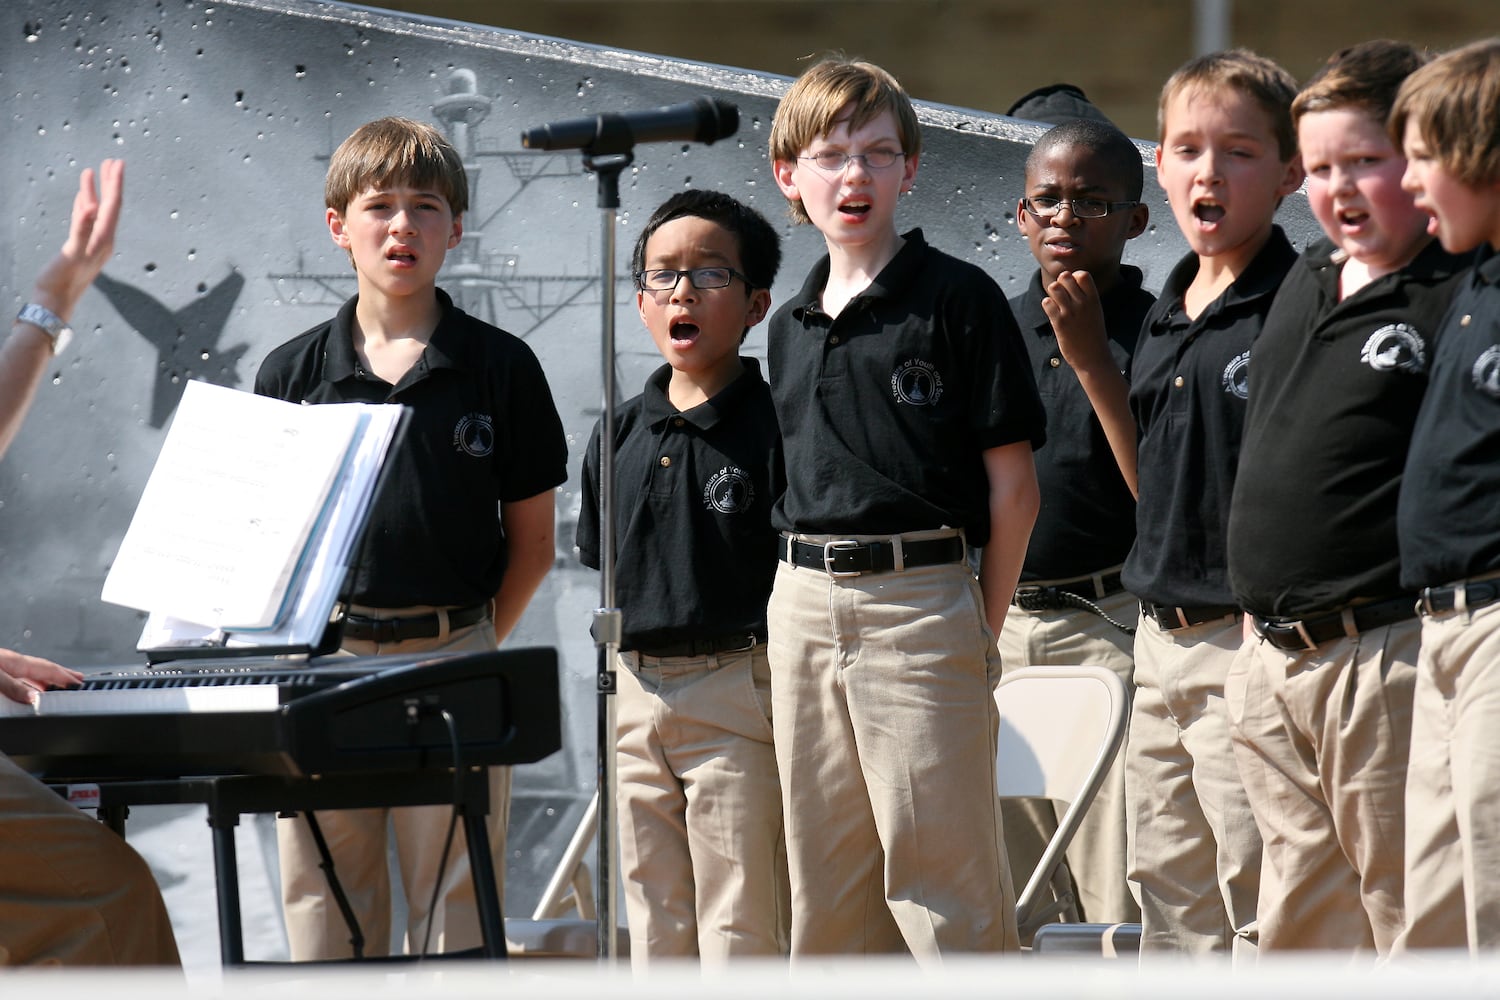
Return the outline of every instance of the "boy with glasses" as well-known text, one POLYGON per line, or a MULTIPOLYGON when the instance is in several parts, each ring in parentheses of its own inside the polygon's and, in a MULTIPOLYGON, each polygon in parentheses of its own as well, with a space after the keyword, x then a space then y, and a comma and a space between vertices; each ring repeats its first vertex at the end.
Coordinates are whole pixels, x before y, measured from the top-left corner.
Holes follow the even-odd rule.
MULTIPOLYGON (((1134 483, 1122 476, 1103 425, 1092 409, 1088 389, 1101 395, 1101 406, 1114 406, 1125 431, 1124 445, 1134 448, 1134 428, 1128 413, 1126 377, 1141 325, 1155 298, 1141 287, 1142 271, 1120 263, 1126 242, 1144 232, 1149 213, 1142 201, 1143 161, 1136 145, 1111 123, 1079 118, 1061 123, 1038 139, 1025 164, 1025 194, 1017 205, 1016 222, 1039 266, 1026 292, 1011 299, 1047 415, 1048 441, 1035 455, 1042 505, 1030 540, 1015 597, 998 641, 1006 670, 1030 666, 1093 664, 1113 668, 1129 686, 1133 681, 1132 639, 1139 605, 1123 587, 1119 571, 1135 537, 1134 483)), ((1138 922, 1140 913, 1127 885, 1123 763, 1114 765, 1068 851, 1084 919, 1096 922, 1138 922)), ((1007 847, 1016 873, 1031 872, 1060 819, 1049 802, 1004 802, 1007 847)))
POLYGON ((1038 502, 1031 450, 1043 440, 1044 418, 1018 331, 1000 289, 980 269, 928 247, 919 229, 897 235, 896 203, 915 181, 921 149, 916 112, 895 78, 872 64, 832 57, 811 67, 791 87, 777 109, 769 143, 776 181, 795 218, 818 228, 829 252, 771 321, 768 358, 786 458, 787 486, 772 515, 782 537, 768 616, 776 753, 783 783, 792 891, 792 955, 908 951, 933 963, 944 953, 1015 948, 1014 901, 995 792, 996 707, 992 695, 1001 665, 995 643, 1014 589, 1038 502), (984 549, 979 581, 966 563, 966 540, 984 549))
MULTIPOLYGON (((617 600, 624 619, 617 674, 617 775, 622 873, 633 966, 642 970, 658 959, 693 957, 715 967, 732 958, 785 953, 789 910, 780 785, 772 743, 770 677, 766 651, 766 606, 776 562, 776 534, 770 523, 771 506, 782 487, 781 450, 771 395, 756 361, 738 353, 748 330, 765 317, 780 257, 779 236, 760 214, 724 193, 689 189, 670 198, 651 215, 635 245, 633 260, 640 316, 666 363, 648 378, 644 393, 622 404, 615 427, 617 600)), ((585 460, 577 539, 582 563, 600 566, 599 431, 597 426, 585 460)))

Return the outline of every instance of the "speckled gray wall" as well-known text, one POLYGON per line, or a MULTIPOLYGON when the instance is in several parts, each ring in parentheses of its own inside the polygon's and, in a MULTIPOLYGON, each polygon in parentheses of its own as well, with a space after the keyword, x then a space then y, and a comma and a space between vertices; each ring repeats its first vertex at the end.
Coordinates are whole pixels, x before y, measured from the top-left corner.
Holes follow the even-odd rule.
MULTIPOLYGON (((357 124, 388 113, 442 121, 467 158, 475 191, 462 246, 449 256, 442 282, 470 310, 525 338, 544 364, 569 433, 576 471, 558 495, 559 561, 513 641, 558 646, 565 660, 567 752, 519 777, 509 908, 527 911, 592 789, 594 748, 593 648, 587 632, 598 579, 572 561, 578 458, 599 410, 599 215, 594 182, 576 154, 536 154, 519 148, 522 128, 597 111, 649 108, 707 94, 740 106, 740 133, 713 146, 642 145, 624 179, 618 240, 621 274, 638 225, 665 196, 686 186, 722 187, 784 224, 787 254, 777 299, 794 290, 822 247, 813 229, 791 227, 764 158, 769 121, 785 79, 447 22, 423 21, 306 0, 9 0, 0 11, 0 97, 8 127, 0 155, 0 258, 8 307, 22 302, 34 270, 61 242, 79 169, 109 156, 127 159, 127 202, 114 259, 77 311, 75 347, 59 358, 0 474, 0 643, 80 667, 131 662, 141 616, 99 601, 99 592, 187 378, 247 388, 270 348, 328 316, 353 290, 352 272, 324 228, 321 183, 328 154, 357 124)), ((1029 278, 1033 264, 1012 220, 1025 153, 1041 127, 926 104, 922 172, 900 215, 937 245, 984 265, 1011 295, 1029 278)), ((1156 288, 1183 246, 1154 182, 1147 180, 1154 224, 1127 254, 1156 288)), ((623 282, 617 285, 621 392, 632 395, 657 360, 623 282)), ((1301 196, 1289 201, 1284 220, 1300 245, 1311 225, 1301 196)), ((752 332, 748 352, 764 354, 764 329, 752 332)))

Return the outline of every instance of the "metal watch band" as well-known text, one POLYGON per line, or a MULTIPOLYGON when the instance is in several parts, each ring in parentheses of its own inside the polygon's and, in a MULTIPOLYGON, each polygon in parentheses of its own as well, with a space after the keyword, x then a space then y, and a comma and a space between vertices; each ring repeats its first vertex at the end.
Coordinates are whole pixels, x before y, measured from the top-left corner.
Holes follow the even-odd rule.
POLYGON ((52 341, 52 352, 55 356, 66 347, 72 337, 72 331, 68 324, 49 309, 35 303, 25 303, 18 312, 16 319, 42 329, 52 341))

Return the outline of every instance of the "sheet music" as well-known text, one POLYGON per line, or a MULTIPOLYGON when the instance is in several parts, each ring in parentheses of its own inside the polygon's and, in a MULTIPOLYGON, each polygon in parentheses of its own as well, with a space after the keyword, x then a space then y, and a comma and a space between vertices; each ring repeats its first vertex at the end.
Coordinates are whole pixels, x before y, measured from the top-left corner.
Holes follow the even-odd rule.
POLYGON ((367 511, 378 469, 401 413, 401 407, 354 404, 304 406, 196 381, 189 383, 104 588, 103 600, 153 612, 142 638, 142 648, 188 641, 222 642, 227 634, 248 633, 247 642, 266 645, 312 629, 313 640, 322 630, 340 585, 351 545, 367 511))

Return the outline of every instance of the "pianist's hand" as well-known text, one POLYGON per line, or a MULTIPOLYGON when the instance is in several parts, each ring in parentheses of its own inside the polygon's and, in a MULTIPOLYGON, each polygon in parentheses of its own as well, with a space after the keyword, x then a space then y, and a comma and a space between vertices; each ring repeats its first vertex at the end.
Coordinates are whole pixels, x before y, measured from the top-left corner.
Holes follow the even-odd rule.
POLYGON ((77 686, 84 678, 81 673, 48 660, 0 648, 0 694, 14 701, 29 705, 37 691, 56 688, 77 686))

